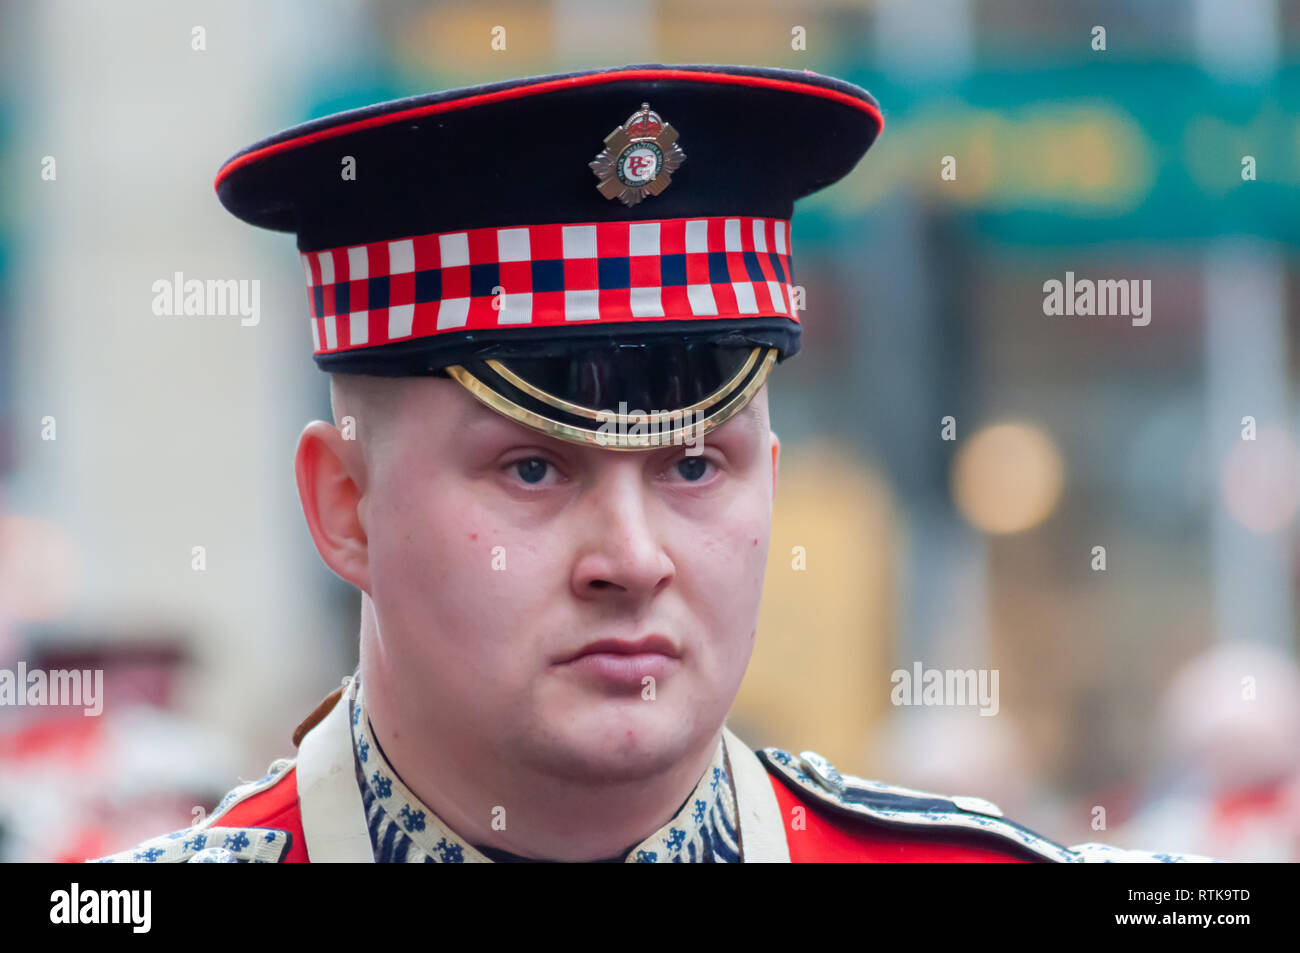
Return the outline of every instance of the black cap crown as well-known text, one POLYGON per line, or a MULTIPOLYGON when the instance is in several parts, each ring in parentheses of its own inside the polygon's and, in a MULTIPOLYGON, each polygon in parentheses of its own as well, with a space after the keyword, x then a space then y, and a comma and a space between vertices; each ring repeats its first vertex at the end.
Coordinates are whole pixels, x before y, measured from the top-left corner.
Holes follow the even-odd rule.
POLYGON ((736 66, 651 64, 513 80, 393 101, 313 121, 259 142, 228 160, 217 175, 216 192, 227 209, 250 224, 296 233, 309 289, 316 362, 326 371, 394 376, 435 374, 453 377, 493 408, 555 437, 619 449, 640 449, 689 432, 700 436, 742 409, 775 363, 799 351, 800 325, 793 301, 789 227, 794 201, 846 176, 873 142, 884 124, 876 100, 853 84, 806 71, 736 66))

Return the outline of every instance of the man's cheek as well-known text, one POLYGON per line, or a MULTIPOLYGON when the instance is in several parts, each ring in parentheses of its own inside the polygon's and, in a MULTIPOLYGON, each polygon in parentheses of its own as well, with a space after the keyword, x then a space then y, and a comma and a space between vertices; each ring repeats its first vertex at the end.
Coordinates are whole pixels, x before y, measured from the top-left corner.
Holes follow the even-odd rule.
POLYGON ((453 505, 428 505, 429 499, 437 490, 430 490, 423 498, 400 503, 387 514, 390 521, 384 534, 385 546, 395 561, 419 566, 424 572, 444 570, 458 558, 465 558, 478 545, 471 540, 468 532, 462 530, 463 509, 453 505))
POLYGON ((740 595, 744 585, 752 583, 756 575, 761 582, 769 544, 770 523, 763 508, 751 508, 745 511, 732 514, 735 518, 717 528, 712 548, 720 558, 712 564, 714 572, 719 573, 726 582, 724 594, 740 595))

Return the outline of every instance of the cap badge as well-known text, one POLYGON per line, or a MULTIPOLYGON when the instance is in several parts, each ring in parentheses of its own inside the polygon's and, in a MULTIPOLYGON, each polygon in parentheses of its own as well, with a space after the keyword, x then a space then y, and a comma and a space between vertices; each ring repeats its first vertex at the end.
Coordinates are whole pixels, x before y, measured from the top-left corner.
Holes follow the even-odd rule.
POLYGON ((629 207, 638 203, 647 195, 658 195, 671 183, 670 173, 678 168, 687 156, 676 143, 678 132, 649 107, 649 103, 643 103, 639 111, 632 114, 624 124, 615 128, 604 140, 605 147, 589 165, 599 180, 598 191, 608 199, 617 198, 629 207))

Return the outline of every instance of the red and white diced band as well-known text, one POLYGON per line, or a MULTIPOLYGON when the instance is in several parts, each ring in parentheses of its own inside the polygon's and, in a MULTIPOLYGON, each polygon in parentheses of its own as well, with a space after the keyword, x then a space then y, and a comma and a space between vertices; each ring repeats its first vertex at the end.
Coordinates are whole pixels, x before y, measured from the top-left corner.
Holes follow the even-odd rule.
POLYGON ((726 216, 719 217, 478 228, 302 253, 307 278, 315 353, 323 354, 458 331, 572 324, 783 316, 798 322, 792 285, 788 220, 726 216))

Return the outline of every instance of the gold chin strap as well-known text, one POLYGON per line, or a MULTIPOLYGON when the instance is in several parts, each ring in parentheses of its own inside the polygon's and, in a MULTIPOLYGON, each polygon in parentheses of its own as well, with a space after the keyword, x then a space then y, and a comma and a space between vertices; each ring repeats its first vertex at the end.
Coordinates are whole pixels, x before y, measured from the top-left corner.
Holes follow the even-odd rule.
POLYGON ((701 420, 668 430, 659 429, 663 423, 681 419, 723 399, 734 390, 759 360, 760 347, 756 347, 738 373, 729 381, 702 401, 677 410, 653 413, 621 415, 613 411, 598 411, 576 405, 543 391, 520 378, 498 361, 488 361, 491 367, 514 385, 542 402, 601 423, 605 430, 574 427, 526 409, 494 390, 460 365, 446 366, 446 371, 478 400, 494 410, 524 425, 550 436, 571 442, 608 449, 630 451, 654 449, 669 444, 680 444, 700 437, 719 426, 742 409, 764 383, 778 355, 776 348, 769 348, 753 378, 718 410, 701 420), (627 429, 639 425, 642 432, 627 434, 627 429))

